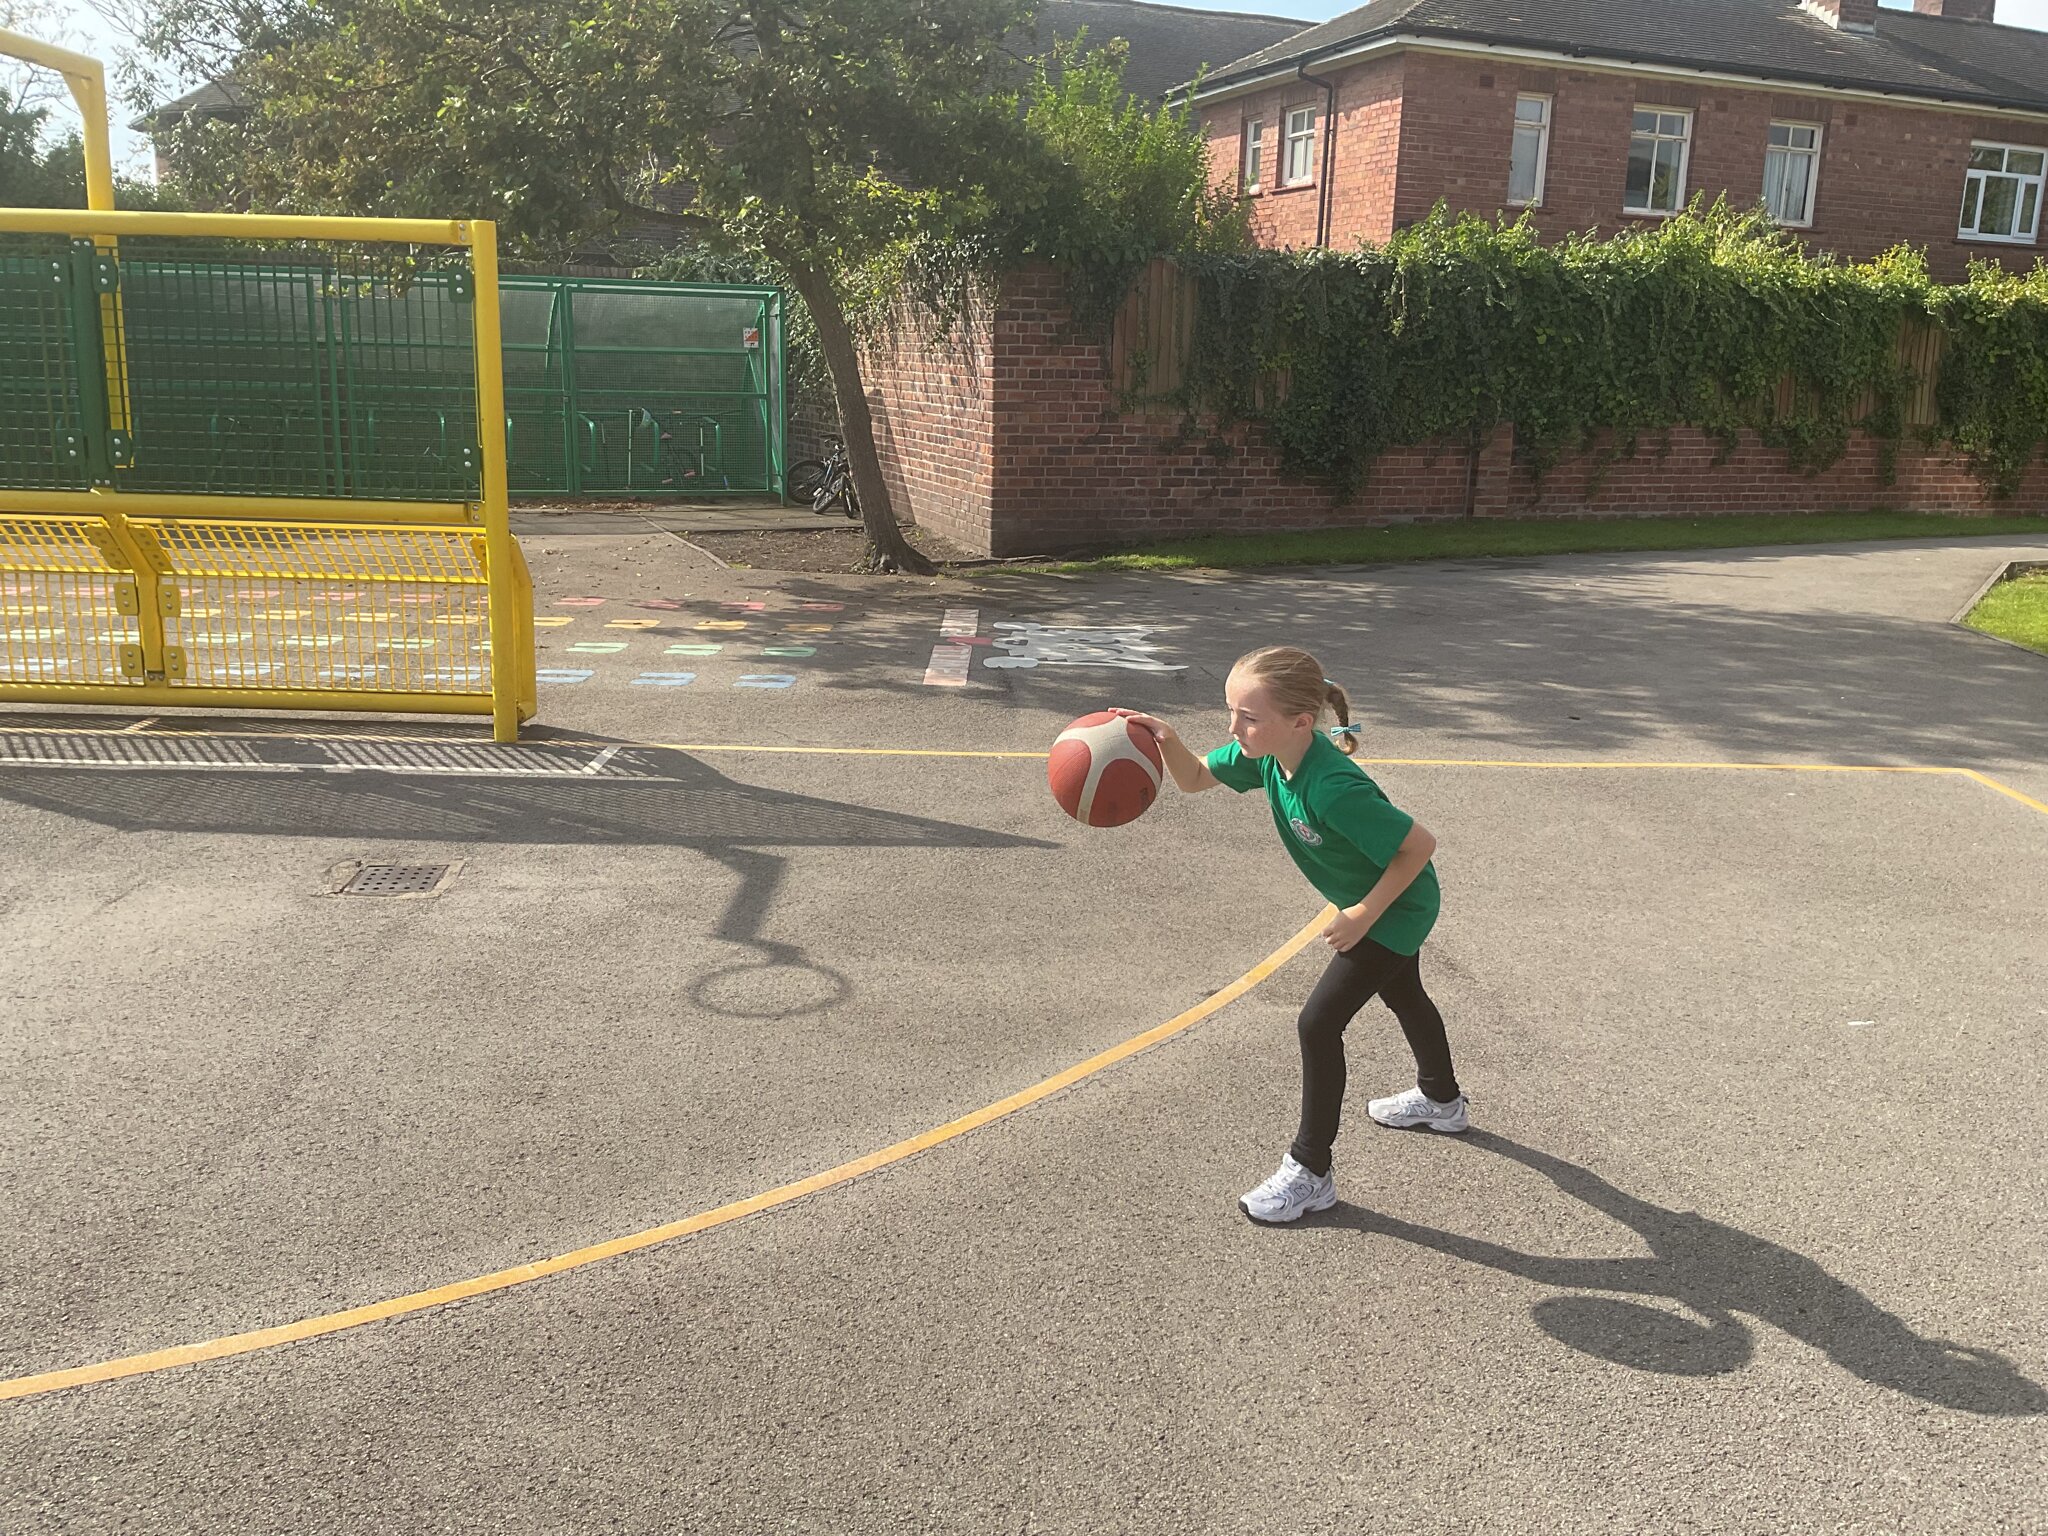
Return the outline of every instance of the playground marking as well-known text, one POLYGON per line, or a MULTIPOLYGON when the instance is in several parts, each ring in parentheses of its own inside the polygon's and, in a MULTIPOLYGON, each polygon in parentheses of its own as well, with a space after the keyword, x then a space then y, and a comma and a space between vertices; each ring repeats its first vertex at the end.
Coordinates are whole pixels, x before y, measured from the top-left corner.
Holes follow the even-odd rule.
POLYGON ((734 631, 743 630, 748 626, 745 620, 705 620, 696 624, 694 628, 701 631, 734 631))
POLYGON ((690 672, 661 673, 660 672, 641 673, 631 681, 631 686, 673 687, 683 687, 694 681, 697 674, 690 672))
POLYGON ((797 681, 796 676, 788 674, 748 674, 742 676, 732 685, 736 688, 771 689, 785 689, 793 686, 797 681))
POLYGON ((945 610, 940 631, 941 640, 931 653, 923 680, 926 686, 964 687, 968 682, 972 656, 971 645, 978 636, 979 609, 950 608, 945 610))
POLYGON ((664 654, 697 657, 707 657, 719 654, 724 647, 718 643, 677 643, 667 647, 664 654))
POLYGON ((607 599, 600 597, 569 597, 556 600, 554 606, 565 607, 592 608, 603 605, 607 599))
POLYGON ((821 1193, 954 1140, 1014 1114, 1190 1028, 1256 987, 1318 937, 1334 909, 1327 907, 1285 943, 1236 980, 1175 1017, 996 1102, 864 1156, 794 1182, 675 1221, 545 1259, 382 1301, 284 1324, 72 1368, 0 1380, 0 1401, 18 1399, 78 1386, 153 1373, 307 1340, 501 1291, 708 1230, 821 1193))
POLYGON ((586 681, 595 674, 589 670, 567 669, 536 669, 536 682, 552 684, 577 684, 586 681))
POLYGON ((607 655, 619 653, 627 649, 627 642, 603 642, 585 641, 571 644, 566 649, 570 652, 586 654, 607 655))
POLYGON ((627 630, 646 630, 656 628, 662 621, 655 619, 613 619, 605 624, 606 629, 627 630))
POLYGON ((573 615, 549 615, 536 617, 531 621, 536 628, 554 628, 566 626, 573 622, 573 615))

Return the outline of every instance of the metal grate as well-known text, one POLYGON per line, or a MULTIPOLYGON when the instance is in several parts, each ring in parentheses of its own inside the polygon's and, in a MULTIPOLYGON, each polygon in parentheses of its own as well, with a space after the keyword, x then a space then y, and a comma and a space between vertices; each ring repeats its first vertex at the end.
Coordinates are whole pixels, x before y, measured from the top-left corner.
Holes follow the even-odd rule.
POLYGON ((482 535, 459 529, 137 520, 134 526, 151 538, 178 598, 177 612, 165 618, 166 642, 185 648, 183 684, 330 690, 384 690, 422 694, 476 694, 488 691, 488 582, 482 535))
POLYGON ((341 889, 339 894, 383 897, 428 895, 438 892, 450 877, 454 866, 443 864, 429 865, 367 864, 362 865, 341 889))

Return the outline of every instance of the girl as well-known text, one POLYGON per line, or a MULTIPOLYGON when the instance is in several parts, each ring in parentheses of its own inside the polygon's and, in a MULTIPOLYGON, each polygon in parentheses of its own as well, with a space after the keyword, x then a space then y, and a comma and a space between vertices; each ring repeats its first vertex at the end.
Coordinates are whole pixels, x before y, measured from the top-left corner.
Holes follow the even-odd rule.
POLYGON ((1298 1019, 1303 1076, 1301 1119, 1295 1141, 1274 1175, 1242 1198, 1239 1206, 1254 1222, 1282 1224, 1336 1203, 1331 1158, 1347 1079, 1341 1037, 1352 1018, 1375 995, 1396 1015, 1418 1064, 1417 1088, 1367 1104, 1369 1116, 1381 1125, 1460 1133, 1469 1128, 1466 1102, 1458 1087, 1441 1016, 1421 984, 1418 953, 1438 914, 1441 892, 1431 860, 1437 840, 1397 807, 1348 757, 1357 750, 1347 697, 1309 653, 1293 647, 1266 647, 1239 658, 1225 683, 1232 741, 1198 759, 1163 720, 1131 710, 1115 711, 1156 736, 1169 771, 1182 792, 1198 792, 1222 784, 1240 793, 1263 787, 1284 845, 1308 880, 1340 911, 1320 935, 1336 953, 1298 1019), (1327 737, 1317 727, 1323 708, 1333 708, 1339 727, 1327 737))

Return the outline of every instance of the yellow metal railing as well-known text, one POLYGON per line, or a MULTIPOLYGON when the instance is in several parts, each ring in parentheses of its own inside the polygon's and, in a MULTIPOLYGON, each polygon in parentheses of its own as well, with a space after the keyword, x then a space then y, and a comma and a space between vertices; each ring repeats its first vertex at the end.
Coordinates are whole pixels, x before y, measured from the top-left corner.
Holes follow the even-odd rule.
MULTIPOLYGON (((61 236, 111 254, 125 238, 431 245, 465 248, 471 263, 478 471, 474 500, 445 502, 124 491, 107 475, 87 489, 0 488, 0 701, 491 714, 496 739, 511 740, 536 708, 531 579, 508 523, 501 343, 495 228, 490 222, 114 212, 101 71, 96 61, 0 31, 0 51, 63 71, 85 117, 89 210, 0 209, 0 235, 61 236)), ((118 288, 101 296, 109 416, 118 431, 129 425, 118 288)))

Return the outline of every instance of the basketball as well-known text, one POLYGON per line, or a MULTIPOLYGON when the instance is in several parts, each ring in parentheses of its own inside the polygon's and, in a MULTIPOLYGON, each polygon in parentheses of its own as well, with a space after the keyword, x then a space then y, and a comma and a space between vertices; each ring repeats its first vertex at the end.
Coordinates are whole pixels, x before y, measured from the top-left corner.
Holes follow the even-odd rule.
POLYGON ((1076 719, 1057 737, 1049 756, 1047 776, 1054 797, 1066 814, 1092 827, 1114 827, 1135 820, 1156 800, 1165 768, 1158 744, 1147 729, 1131 727, 1125 718, 1108 712, 1097 712, 1076 719))

